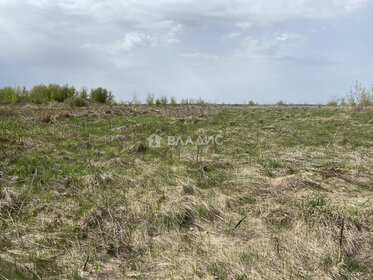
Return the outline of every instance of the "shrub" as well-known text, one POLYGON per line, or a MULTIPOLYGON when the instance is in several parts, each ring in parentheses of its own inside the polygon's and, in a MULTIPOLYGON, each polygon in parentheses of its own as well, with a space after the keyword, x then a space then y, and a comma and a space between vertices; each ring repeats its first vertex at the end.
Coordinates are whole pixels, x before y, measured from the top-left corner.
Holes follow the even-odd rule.
POLYGON ((168 98, 166 96, 162 96, 160 99, 161 106, 162 105, 164 106, 168 104, 168 98))
POLYGON ((56 84, 50 84, 49 83, 48 88, 50 92, 50 99, 52 100, 56 100, 56 98, 58 95, 58 93, 60 89, 60 85, 56 84))
POLYGON ((92 89, 90 93, 90 97, 92 101, 102 103, 107 103, 113 100, 113 96, 111 92, 104 88, 98 87, 100 88, 94 89, 92 89))
POLYGON ((170 105, 174 106, 177 105, 176 98, 175 97, 171 97, 170 100, 170 105))
POLYGON ((281 100, 280 99, 277 103, 278 106, 285 106, 285 102, 281 100))
POLYGON ((191 105, 196 104, 196 100, 191 98, 190 99, 186 98, 187 99, 182 99, 181 102, 182 105, 191 105))
POLYGON ((336 96, 333 96, 327 105, 332 106, 343 105, 341 106, 348 105, 349 105, 356 108, 356 109, 360 109, 367 106, 372 106, 373 104, 373 87, 372 90, 367 89, 361 85, 357 80, 354 85, 351 87, 349 91, 345 97, 340 98, 336 96))
POLYGON ((197 99, 195 103, 198 105, 204 105, 207 103, 201 98, 198 99, 198 101, 197 99))
POLYGON ((88 102, 83 98, 79 96, 74 96, 72 97, 66 98, 64 102, 68 105, 75 107, 83 107, 88 105, 88 102))
POLYGON ((161 105, 161 101, 158 97, 155 101, 155 104, 156 106, 160 106, 161 105))
POLYGON ((58 101, 58 102, 62 102, 67 99, 75 96, 76 95, 76 91, 74 87, 66 84, 58 88, 56 95, 52 97, 54 98, 51 99, 58 101))
POLYGON ((0 104, 14 104, 18 102, 19 100, 19 96, 16 90, 16 88, 10 87, 5 87, 0 89, 0 104))
POLYGON ((46 86, 41 84, 33 87, 30 92, 29 97, 31 102, 39 104, 49 102, 51 99, 51 92, 49 88, 46 86))
POLYGON ((357 102, 360 107, 364 107, 369 106, 373 104, 372 96, 369 91, 364 88, 363 89, 357 97, 357 102))
POLYGON ((250 100, 248 103, 249 106, 255 106, 256 105, 253 100, 250 100))
POLYGON ((336 96, 332 96, 330 100, 327 104, 327 106, 338 106, 339 102, 339 98, 336 96))
POLYGON ((84 100, 88 99, 88 91, 86 87, 83 87, 79 93, 79 96, 84 99, 86 99, 84 100))
POLYGON ((154 94, 148 94, 146 98, 146 104, 149 106, 153 106, 154 104, 154 94))
POLYGON ((137 91, 133 92, 131 99, 130 104, 137 105, 137 106, 141 105, 141 102, 138 97, 136 92, 137 91))

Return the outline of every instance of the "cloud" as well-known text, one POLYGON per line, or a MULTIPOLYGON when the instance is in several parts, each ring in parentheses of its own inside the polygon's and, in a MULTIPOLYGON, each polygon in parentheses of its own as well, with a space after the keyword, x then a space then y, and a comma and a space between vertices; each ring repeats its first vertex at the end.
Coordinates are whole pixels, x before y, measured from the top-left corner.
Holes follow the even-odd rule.
POLYGON ((151 35, 137 32, 130 32, 126 34, 125 35, 122 40, 119 41, 109 45, 108 44, 108 48, 111 50, 121 52, 128 52, 138 47, 152 46, 156 46, 157 39, 151 35))
POLYGON ((170 28, 167 33, 166 40, 169 43, 176 43, 180 41, 181 40, 177 39, 177 36, 181 31, 183 27, 183 25, 181 24, 176 24, 170 28))
MULTIPOLYGON (((269 89, 272 73, 282 75, 306 65, 322 65, 326 61, 346 61, 346 57, 351 57, 352 66, 340 67, 333 72, 363 69, 358 63, 368 63, 370 57, 367 51, 363 60, 361 52, 355 51, 357 44, 368 51, 370 45, 369 28, 373 23, 371 17, 366 15, 373 4, 367 0, 204 0, 60 0, 0 0, 0 82, 4 84, 28 81, 31 85, 40 82, 58 81, 108 87, 122 98, 136 88, 139 92, 156 91, 199 92, 199 86, 209 89, 214 84, 214 91, 224 95, 232 87, 246 93, 252 88, 249 82, 245 83, 246 72, 260 76, 269 89), (245 74, 238 77, 237 72, 245 74), (355 33, 359 26, 359 34, 355 33), (275 65, 279 67, 273 71, 275 65)), ((318 74, 328 76, 332 71, 318 74)), ((366 68, 366 76, 373 76, 366 68)))
POLYGON ((86 45, 88 48, 95 49, 103 51, 110 53, 126 53, 131 51, 137 48, 146 47, 150 46, 155 47, 157 43, 157 38, 147 34, 136 32, 130 32, 126 33, 122 39, 108 44, 101 44, 89 43, 86 45))
POLYGON ((220 37, 223 39, 232 39, 237 37, 241 35, 243 33, 241 32, 233 32, 231 33, 225 34, 220 37))
POLYGON ((209 59, 215 59, 219 58, 219 56, 206 53, 184 53, 180 55, 184 58, 191 59, 204 60, 209 59))
POLYGON ((253 26, 253 23, 251 22, 243 22, 239 23, 236 23, 236 26, 244 30, 246 30, 253 26))
MULTIPOLYGON (((106 17, 109 15, 113 18, 123 18, 140 23, 160 21, 166 19, 184 18, 184 20, 204 17, 212 19, 227 18, 225 19, 250 18, 250 22, 243 21, 239 21, 238 25, 246 29, 250 26, 252 22, 259 22, 264 21, 268 22, 282 20, 300 18, 307 18, 309 19, 331 17, 341 14, 350 12, 360 8, 367 4, 369 0, 300 0, 296 1, 282 0, 233 0, 229 1, 221 0, 207 0, 202 2, 195 0, 148 0, 126 1, 113 0, 111 1, 87 0, 78 1, 64 0, 60 0, 56 2, 62 7, 80 12, 84 11, 88 12, 97 17, 106 17)), ((47 1, 38 1, 39 4, 47 1)))
POLYGON ((297 40, 302 38, 302 36, 298 34, 292 33, 285 33, 278 35, 276 38, 276 40, 282 41, 286 41, 293 40, 291 41, 297 40))
POLYGON ((303 42, 304 36, 298 34, 290 33, 279 34, 267 34, 256 37, 249 36, 243 39, 239 48, 237 52, 238 56, 249 58, 283 59, 292 57, 292 55, 294 48, 303 42))

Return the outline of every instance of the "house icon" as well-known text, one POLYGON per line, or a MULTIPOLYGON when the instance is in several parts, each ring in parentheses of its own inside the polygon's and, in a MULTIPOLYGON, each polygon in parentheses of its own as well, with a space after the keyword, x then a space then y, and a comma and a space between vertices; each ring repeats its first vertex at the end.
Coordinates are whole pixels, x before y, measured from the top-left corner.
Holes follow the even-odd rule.
POLYGON ((149 145, 150 148, 159 148, 161 147, 161 143, 162 137, 160 137, 160 136, 156 134, 153 134, 147 138, 149 145))

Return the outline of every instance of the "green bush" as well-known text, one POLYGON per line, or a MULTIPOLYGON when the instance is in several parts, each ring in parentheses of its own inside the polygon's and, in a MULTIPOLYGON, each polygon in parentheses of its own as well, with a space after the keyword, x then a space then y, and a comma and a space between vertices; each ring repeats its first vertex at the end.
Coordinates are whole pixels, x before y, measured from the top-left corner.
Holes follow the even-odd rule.
POLYGON ((162 96, 160 99, 161 106, 162 105, 164 106, 168 104, 168 98, 166 96, 162 96))
POLYGON ((74 97, 70 97, 66 99, 65 99, 64 103, 73 107, 84 107, 88 105, 88 102, 83 98, 79 96, 72 96, 74 97))
POLYGON ((62 86, 60 86, 58 87, 56 92, 55 95, 50 99, 60 102, 62 102, 67 99, 70 98, 74 97, 76 95, 76 91, 74 87, 66 84, 62 86))
POLYGON ((206 103, 200 96, 198 100, 196 100, 195 104, 200 105, 205 105, 206 103))
POLYGON ((56 84, 50 84, 49 83, 48 88, 50 92, 50 100, 57 100, 57 96, 59 95, 59 91, 61 87, 60 85, 56 84))
POLYGON ((51 99, 51 92, 49 88, 45 85, 40 84, 33 87, 30 91, 29 97, 31 102, 39 104, 46 103, 50 101, 51 99))
POLYGON ((177 105, 176 98, 175 97, 171 97, 170 100, 170 105, 173 106, 177 105))
POLYGON ((80 97, 86 100, 87 98, 88 100, 88 91, 86 87, 84 87, 80 90, 79 95, 80 97))
POLYGON ((360 109, 367 106, 373 106, 373 87, 371 90, 367 89, 361 85, 357 80, 354 85, 351 87, 349 91, 345 97, 340 98, 336 96, 333 96, 327 105, 332 106, 336 106, 341 105, 343 106, 348 105, 357 109, 360 109))
POLYGON ((338 106, 338 105, 340 101, 340 99, 336 96, 332 96, 328 103, 327 102, 327 106, 338 106))
POLYGON ((154 98, 155 100, 154 95, 155 94, 148 94, 146 98, 146 104, 149 106, 153 106, 154 104, 154 98))
POLYGON ((5 87, 0 89, 0 104, 14 104, 18 102, 19 100, 19 96, 16 90, 16 88, 10 87, 5 87))
POLYGON ((280 100, 277 102, 278 107, 279 106, 285 106, 286 105, 284 101, 280 100))
POLYGON ((113 96, 111 92, 104 88, 98 87, 100 88, 94 89, 92 89, 90 93, 90 97, 92 101, 102 103, 107 103, 113 100, 113 96))
POLYGON ((182 99, 181 102, 182 105, 191 105, 196 104, 196 100, 192 98, 188 99, 187 97, 186 99, 182 99))

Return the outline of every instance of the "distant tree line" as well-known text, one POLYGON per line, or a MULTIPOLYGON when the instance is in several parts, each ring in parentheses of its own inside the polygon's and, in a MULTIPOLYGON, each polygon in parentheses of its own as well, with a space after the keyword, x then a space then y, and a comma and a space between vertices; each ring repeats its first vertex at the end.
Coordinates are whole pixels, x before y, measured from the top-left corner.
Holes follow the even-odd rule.
POLYGON ((45 85, 41 84, 33 87, 29 90, 25 87, 15 86, 17 87, 6 87, 0 88, 0 104, 4 104, 29 103, 41 104, 53 101, 58 102, 62 102, 74 106, 86 106, 89 102, 106 103, 110 103, 114 101, 114 98, 111 92, 104 88, 99 87, 88 91, 88 89, 84 87, 78 91, 74 86, 54 84, 45 85))

